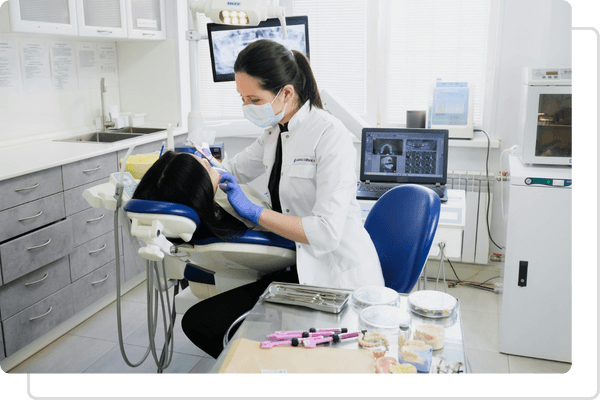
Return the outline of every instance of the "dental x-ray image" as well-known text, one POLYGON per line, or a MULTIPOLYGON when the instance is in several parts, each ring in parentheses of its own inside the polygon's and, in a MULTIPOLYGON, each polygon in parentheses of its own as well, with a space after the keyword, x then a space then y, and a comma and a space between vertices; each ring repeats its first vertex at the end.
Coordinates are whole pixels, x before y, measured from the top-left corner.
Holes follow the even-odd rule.
POLYGON ((212 32, 212 47, 214 58, 214 66, 217 76, 226 76, 234 74, 234 64, 239 53, 243 49, 249 44, 257 40, 264 39, 268 39, 283 44, 287 49, 299 51, 306 55, 306 48, 305 25, 291 25, 287 27, 287 38, 283 40, 281 27, 260 27, 252 29, 221 30, 212 32))
POLYGON ((403 155, 403 139, 373 139, 373 155, 403 155))
POLYGON ((382 156, 380 159, 380 172, 387 173, 396 173, 397 157, 388 156, 386 155, 387 156, 382 156))

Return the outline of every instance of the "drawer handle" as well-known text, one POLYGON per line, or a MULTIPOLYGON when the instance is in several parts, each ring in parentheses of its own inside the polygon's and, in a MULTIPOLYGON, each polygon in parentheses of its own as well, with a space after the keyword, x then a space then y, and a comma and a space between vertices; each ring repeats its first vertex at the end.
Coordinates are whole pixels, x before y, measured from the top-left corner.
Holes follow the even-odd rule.
POLYGON ((90 172, 96 171, 100 169, 101 167, 102 166, 98 166, 97 168, 88 169, 81 171, 85 173, 90 172))
POLYGON ((48 273, 46 272, 44 276, 40 279, 36 281, 23 284, 26 286, 33 285, 39 283, 43 281, 48 277, 48 273))
POLYGON ((103 213, 100 217, 93 219, 87 220, 86 222, 88 223, 97 221, 103 218, 104 216, 104 215, 103 213))
POLYGON ((40 211, 39 213, 33 216, 22 218, 21 218, 17 221, 22 221, 32 219, 37 217, 41 215, 42 215, 43 211, 40 211))
POLYGON ((14 191, 19 192, 20 191, 33 189, 39 186, 40 183, 39 182, 34 185, 29 187, 22 188, 18 188, 14 189, 14 191))
POLYGON ((111 34, 114 32, 107 30, 97 30, 97 33, 104 34, 111 34))
POLYGON ((49 310, 45 313, 41 315, 36 317, 30 318, 30 321, 32 321, 43 317, 49 314, 52 310, 52 305, 49 310))
POLYGON ((109 278, 109 274, 107 274, 105 278, 99 281, 93 282, 92 281, 91 285, 95 285, 101 283, 105 281, 109 278))
POLYGON ((51 238, 49 238, 46 242, 40 245, 29 247, 28 246, 27 250, 31 250, 43 247, 47 245, 51 242, 51 238))
POLYGON ((99 252, 105 249, 106 248, 106 244, 105 243, 102 247, 102 248, 96 250, 90 251, 89 250, 88 254, 91 254, 99 252))

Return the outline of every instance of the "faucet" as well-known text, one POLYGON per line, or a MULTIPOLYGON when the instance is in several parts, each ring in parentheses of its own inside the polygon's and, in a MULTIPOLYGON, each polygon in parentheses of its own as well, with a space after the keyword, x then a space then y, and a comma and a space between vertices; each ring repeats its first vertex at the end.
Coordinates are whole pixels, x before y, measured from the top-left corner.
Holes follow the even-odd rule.
POLYGON ((115 126, 115 122, 112 122, 112 117, 110 113, 109 114, 109 119, 108 121, 105 117, 104 94, 106 91, 105 83, 105 79, 103 76, 100 81, 101 103, 101 132, 106 132, 106 128, 110 128, 115 126))

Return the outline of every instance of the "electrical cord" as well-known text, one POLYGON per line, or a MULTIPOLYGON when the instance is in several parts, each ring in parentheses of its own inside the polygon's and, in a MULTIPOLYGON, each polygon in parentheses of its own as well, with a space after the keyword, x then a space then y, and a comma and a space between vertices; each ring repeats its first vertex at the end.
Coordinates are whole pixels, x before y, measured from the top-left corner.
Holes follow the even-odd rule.
POLYGON ((489 176, 489 158, 491 143, 489 136, 485 130, 477 129, 473 131, 483 132, 486 136, 488 142, 486 160, 486 172, 487 194, 487 200, 486 221, 487 229, 490 240, 498 249, 502 250, 505 248, 500 246, 493 240, 490 229, 489 220, 489 216, 491 197, 490 193, 489 176))

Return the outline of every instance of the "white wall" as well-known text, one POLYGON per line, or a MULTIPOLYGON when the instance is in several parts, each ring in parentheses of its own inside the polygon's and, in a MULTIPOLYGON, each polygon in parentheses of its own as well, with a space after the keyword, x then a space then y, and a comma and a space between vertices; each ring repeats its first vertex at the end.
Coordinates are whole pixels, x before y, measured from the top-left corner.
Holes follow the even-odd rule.
MULTIPOLYGON (((571 67, 571 5, 565 0, 506 0, 501 3, 501 17, 499 29, 499 44, 496 56, 496 85, 495 94, 496 106, 494 124, 489 128, 501 142, 500 149, 492 150, 491 155, 491 171, 500 171, 499 158, 501 152, 517 143, 518 119, 520 109, 521 77, 522 67, 571 67)), ((497 244, 505 245, 504 230, 499 201, 495 201, 492 217, 492 234, 497 244)), ((470 152, 463 150, 459 152, 450 153, 451 159, 449 169, 459 162, 466 163, 461 158, 469 158, 470 152)), ((500 199, 500 189, 496 186, 495 199, 500 199)), ((507 170, 506 158, 502 167, 507 170)), ((486 156, 479 154, 479 158, 486 156)))

